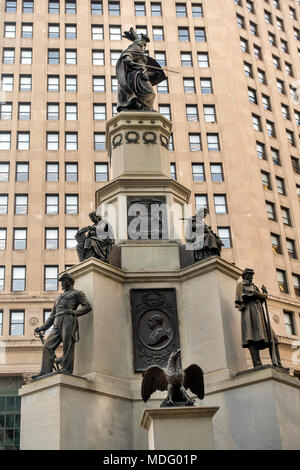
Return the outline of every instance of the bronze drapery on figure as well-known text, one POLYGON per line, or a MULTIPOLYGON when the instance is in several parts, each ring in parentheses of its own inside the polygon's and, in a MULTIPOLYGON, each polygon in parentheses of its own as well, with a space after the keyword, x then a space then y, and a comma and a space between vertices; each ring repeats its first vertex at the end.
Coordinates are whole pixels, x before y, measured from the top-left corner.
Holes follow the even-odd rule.
POLYGON ((235 304, 241 313, 241 323, 242 347, 249 349, 251 357, 253 363, 253 367, 257 367, 262 366, 259 351, 268 348, 271 356, 273 365, 278 365, 282 368, 278 346, 278 340, 271 327, 265 314, 263 304, 267 298, 267 294, 261 292, 253 282, 254 270, 247 268, 242 272, 242 281, 237 282, 235 304))
POLYGON ((76 246, 78 257, 80 262, 93 257, 105 262, 109 262, 109 255, 114 242, 113 233, 110 224, 99 216, 94 211, 89 214, 89 216, 94 225, 82 228, 77 233, 75 237, 77 241, 77 248, 76 246))
POLYGON ((143 34, 139 37, 132 27, 130 31, 126 31, 123 36, 132 41, 131 45, 121 53, 116 65, 116 74, 118 82, 118 102, 117 111, 132 110, 139 110, 152 111, 155 97, 153 86, 158 84, 162 81, 166 79, 165 73, 159 64, 145 53, 146 49, 146 44, 150 41, 148 37, 143 34))

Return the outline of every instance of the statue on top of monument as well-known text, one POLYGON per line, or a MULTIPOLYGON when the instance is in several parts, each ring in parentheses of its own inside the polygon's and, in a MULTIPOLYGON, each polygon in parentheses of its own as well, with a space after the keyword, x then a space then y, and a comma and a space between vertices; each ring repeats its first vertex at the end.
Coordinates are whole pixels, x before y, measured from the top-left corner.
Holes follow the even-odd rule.
POLYGON ((93 257, 105 262, 109 263, 109 255, 114 242, 114 238, 112 229, 109 223, 94 211, 92 211, 89 216, 93 224, 79 230, 75 236, 77 242, 77 246, 76 248, 78 256, 80 262, 93 257))
POLYGON ((118 102, 117 111, 139 110, 144 111, 153 111, 153 104, 155 97, 153 86, 158 84, 166 79, 165 73, 159 64, 152 58, 146 54, 146 44, 151 41, 145 34, 138 35, 132 27, 130 30, 125 32, 123 36, 133 42, 132 44, 122 52, 120 57, 117 62, 116 67, 116 74, 118 82, 118 102))
POLYGON ((274 366, 282 367, 281 362, 278 345, 278 339, 271 326, 266 299, 268 298, 267 291, 263 285, 262 292, 253 284, 254 269, 246 268, 242 274, 242 281, 238 281, 236 289, 235 305, 241 313, 241 322, 242 344, 243 349, 248 347, 254 367, 262 366, 259 351, 264 349, 269 348, 270 356, 274 366))

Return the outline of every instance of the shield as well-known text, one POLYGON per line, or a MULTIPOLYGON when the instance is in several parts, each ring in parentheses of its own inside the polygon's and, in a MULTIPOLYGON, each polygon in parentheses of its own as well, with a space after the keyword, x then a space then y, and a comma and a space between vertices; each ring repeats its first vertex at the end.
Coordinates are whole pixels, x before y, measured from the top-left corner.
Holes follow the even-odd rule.
POLYGON ((150 83, 154 86, 158 84, 167 79, 167 78, 163 70, 158 62, 154 59, 152 57, 146 56, 147 60, 147 62, 146 66, 148 71, 150 72, 154 72, 155 73, 151 76, 149 78, 150 83), (149 66, 157 68, 157 70, 154 69, 147 66, 149 66))

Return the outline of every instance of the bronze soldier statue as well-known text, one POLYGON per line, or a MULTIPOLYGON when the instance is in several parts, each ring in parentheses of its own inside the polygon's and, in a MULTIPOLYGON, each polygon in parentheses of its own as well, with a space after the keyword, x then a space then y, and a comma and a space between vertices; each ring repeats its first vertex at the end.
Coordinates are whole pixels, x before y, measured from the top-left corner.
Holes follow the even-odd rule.
POLYGON ((62 341, 63 349, 63 354, 61 362, 61 373, 73 374, 75 342, 79 340, 78 317, 84 315, 91 311, 92 307, 83 292, 74 289, 74 279, 70 274, 66 273, 61 276, 59 280, 62 284, 63 293, 58 296, 54 303, 51 314, 44 324, 40 327, 35 328, 34 332, 37 334, 45 331, 52 326, 52 330, 47 337, 43 347, 41 372, 39 374, 32 376, 32 380, 38 378, 53 371, 55 355, 55 351, 62 341), (82 308, 77 308, 80 304, 82 308))
POLYGON ((242 281, 237 283, 236 292, 235 305, 241 312, 242 347, 249 349, 251 357, 253 363, 253 367, 257 367, 262 366, 259 351, 264 349, 269 348, 270 355, 272 360, 272 364, 277 366, 282 367, 281 362, 278 345, 278 340, 271 327, 269 318, 265 314, 263 305, 268 297, 266 293, 261 292, 253 282, 254 270, 247 268, 242 272, 242 281))
POLYGON ((123 51, 116 65, 116 74, 118 82, 118 102, 117 111, 132 110, 137 110, 152 111, 155 97, 153 86, 166 79, 164 72, 160 65, 152 58, 146 54, 146 44, 150 41, 148 37, 143 34, 139 37, 132 27, 130 31, 126 31, 122 36, 132 41, 131 45, 123 51))

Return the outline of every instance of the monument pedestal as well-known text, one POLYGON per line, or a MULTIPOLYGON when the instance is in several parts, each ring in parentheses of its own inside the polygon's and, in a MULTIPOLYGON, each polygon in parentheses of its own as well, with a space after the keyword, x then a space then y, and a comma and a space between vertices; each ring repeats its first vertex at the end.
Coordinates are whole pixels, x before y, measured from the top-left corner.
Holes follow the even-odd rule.
POLYGON ((162 408, 149 410, 145 410, 142 418, 141 427, 148 431, 148 450, 214 450, 214 444, 212 418, 218 410, 218 407, 171 407, 169 408, 162 408))

